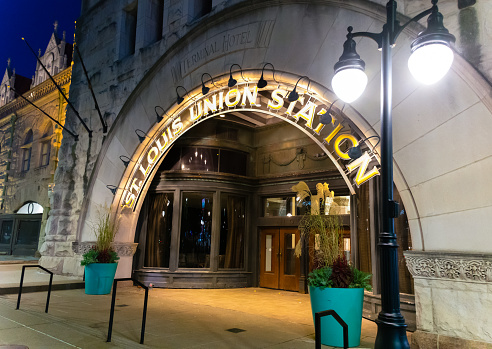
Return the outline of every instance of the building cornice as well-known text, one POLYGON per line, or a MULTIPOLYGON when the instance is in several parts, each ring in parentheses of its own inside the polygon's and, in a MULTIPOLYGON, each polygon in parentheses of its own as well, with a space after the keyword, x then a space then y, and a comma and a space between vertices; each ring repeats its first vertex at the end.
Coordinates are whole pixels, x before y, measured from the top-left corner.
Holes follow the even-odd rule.
POLYGON ((492 283, 492 254, 482 254, 450 252, 424 251, 405 251, 404 254, 407 266, 410 272, 414 278, 447 280, 471 282, 486 283, 492 283))
MULTIPOLYGON (((36 86, 30 89, 30 90, 23 94, 23 96, 32 102, 34 102, 56 90, 56 87, 49 78, 47 80, 36 86)), ((18 97, 11 102, 0 108, 0 118, 3 118, 28 105, 28 104, 23 98, 18 97)), ((72 67, 69 67, 53 77, 57 85, 61 86, 65 85, 71 81, 72 67)))

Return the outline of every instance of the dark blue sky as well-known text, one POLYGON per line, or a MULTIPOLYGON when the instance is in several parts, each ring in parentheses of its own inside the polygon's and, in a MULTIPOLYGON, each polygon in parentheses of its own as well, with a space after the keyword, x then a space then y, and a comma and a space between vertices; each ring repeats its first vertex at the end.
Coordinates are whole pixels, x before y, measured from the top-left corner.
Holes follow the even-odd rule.
POLYGON ((63 31, 66 31, 67 42, 73 43, 74 25, 74 21, 80 16, 81 0, 0 0, 0 31, 1 35, 0 44, 0 80, 4 75, 7 64, 7 59, 11 57, 11 67, 16 68, 16 73, 31 78, 34 73, 36 65, 36 58, 21 39, 23 37, 28 41, 30 46, 37 52, 40 47, 43 55, 53 31, 53 24, 57 19, 58 23, 58 32, 61 37, 63 31))

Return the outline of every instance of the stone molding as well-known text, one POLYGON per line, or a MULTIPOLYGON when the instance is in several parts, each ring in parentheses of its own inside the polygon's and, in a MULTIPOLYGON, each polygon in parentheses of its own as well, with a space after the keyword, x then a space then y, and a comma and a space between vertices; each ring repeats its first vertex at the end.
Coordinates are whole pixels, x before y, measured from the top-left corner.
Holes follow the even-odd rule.
POLYGON ((407 267, 414 278, 422 278, 451 280, 471 282, 492 283, 492 255, 488 254, 476 254, 447 252, 425 251, 404 251, 407 267))
MULTIPOLYGON (((39 99, 56 90, 55 86, 49 78, 42 83, 31 88, 26 92, 24 93, 24 97, 28 99, 32 102, 34 102, 39 99)), ((26 101, 19 97, 5 105, 0 108, 0 117, 4 117, 28 105, 26 101)), ((69 67, 65 69, 53 77, 53 78, 58 86, 62 87, 71 81, 71 77, 72 69, 70 65, 69 67)))
MULTIPOLYGON (((112 246, 117 254, 121 257, 132 257, 136 251, 138 243, 121 242, 112 242, 112 246)), ((96 243, 95 241, 89 241, 79 242, 77 241, 72 243, 72 250, 77 254, 81 255, 89 251, 96 243)))

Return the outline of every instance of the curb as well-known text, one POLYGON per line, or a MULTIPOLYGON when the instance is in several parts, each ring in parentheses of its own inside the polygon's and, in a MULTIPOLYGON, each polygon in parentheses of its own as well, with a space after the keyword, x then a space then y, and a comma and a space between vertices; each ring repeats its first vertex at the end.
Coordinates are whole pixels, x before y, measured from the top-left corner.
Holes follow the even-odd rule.
MULTIPOLYGON (((72 282, 74 283, 52 284, 52 291, 60 290, 82 289, 86 286, 84 282, 72 282)), ((49 285, 47 284, 45 285, 23 285, 22 289, 22 293, 28 293, 48 291, 49 285)), ((0 288, 0 295, 18 294, 19 290, 19 286, 13 286, 11 287, 6 287, 0 288)))

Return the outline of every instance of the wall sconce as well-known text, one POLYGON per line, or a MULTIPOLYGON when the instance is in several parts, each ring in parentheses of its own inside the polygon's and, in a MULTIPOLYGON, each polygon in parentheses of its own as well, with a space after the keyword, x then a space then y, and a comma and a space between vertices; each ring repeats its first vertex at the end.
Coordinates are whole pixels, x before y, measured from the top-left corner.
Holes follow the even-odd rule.
POLYGON ((265 64, 262 69, 262 73, 260 78, 257 84, 258 89, 259 88, 263 88, 266 87, 268 83, 267 82, 264 78, 264 70, 267 65, 271 65, 272 66, 273 74, 273 79, 278 83, 275 79, 274 74, 275 76, 275 69, 273 65, 274 64, 269 63, 265 63, 265 64))
POLYGON ((128 166, 130 162, 135 162, 133 161, 128 157, 124 155, 122 155, 119 157, 120 159, 123 163, 125 167, 129 167, 128 166))
MULTIPOLYGON (((336 100, 332 102, 327 112, 324 114, 320 116, 320 120, 319 121, 320 123, 325 125, 333 122, 333 120, 331 116, 331 112, 333 105, 340 99, 336 99, 336 100)), ((344 103, 342 108, 341 110, 342 112, 345 107, 345 103, 344 103)))
POLYGON ((368 137, 359 142, 359 145, 352 147, 348 150, 347 154, 351 159, 355 160, 361 157, 362 155, 361 147, 361 143, 371 138, 378 138, 378 140, 375 146, 373 147, 372 152, 374 152, 374 148, 378 145, 380 141, 380 137, 378 136, 371 136, 369 137, 368 137))
POLYGON ((158 111, 157 113, 157 108, 160 108, 163 112, 165 115, 169 117, 169 116, 162 107, 158 106, 155 106, 154 110, 155 110, 157 121, 158 123, 162 122, 163 118, 164 119, 162 115, 159 115, 158 111))
POLYGON ((177 104, 179 104, 183 102, 184 98, 185 97, 181 97, 178 92, 178 88, 180 88, 180 87, 185 90, 186 94, 188 94, 189 96, 187 89, 182 86, 177 86, 176 89, 177 98, 176 100, 177 104))
POLYGON ((139 142, 142 143, 145 139, 146 138, 150 138, 145 132, 139 129, 136 129, 135 132, 139 139, 139 142))
POLYGON ((296 91, 296 88, 300 80, 304 78, 308 79, 308 85, 306 89, 307 90, 309 90, 310 80, 307 76, 303 76, 299 78, 295 85, 294 89, 289 93, 288 100, 290 102, 298 101, 299 95, 296 91))
POLYGON ((116 186, 110 184, 105 186, 111 191, 113 195, 115 195, 118 189, 122 189, 124 188, 119 188, 116 186))
POLYGON ((212 83, 215 87, 217 87, 214 82, 213 79, 213 77, 208 73, 203 73, 201 77, 202 87, 202 95, 206 95, 209 92, 210 88, 205 86, 203 79, 204 75, 206 75, 210 76, 212 83))
POLYGON ((232 64, 230 68, 230 77, 228 81, 228 87, 232 87, 236 85, 237 84, 237 80, 233 79, 232 72, 232 67, 234 66, 238 66, 240 68, 241 76, 242 78, 242 70, 241 66, 237 64, 232 64))

